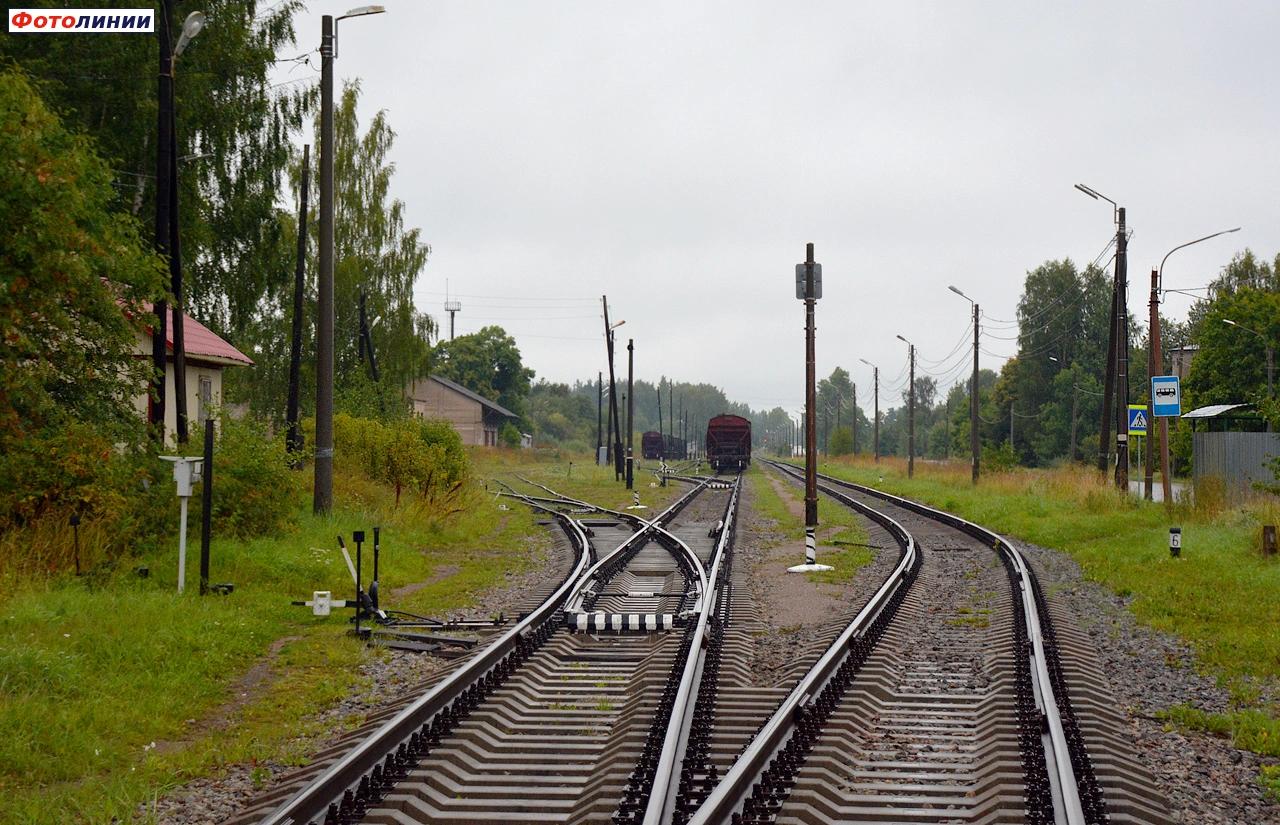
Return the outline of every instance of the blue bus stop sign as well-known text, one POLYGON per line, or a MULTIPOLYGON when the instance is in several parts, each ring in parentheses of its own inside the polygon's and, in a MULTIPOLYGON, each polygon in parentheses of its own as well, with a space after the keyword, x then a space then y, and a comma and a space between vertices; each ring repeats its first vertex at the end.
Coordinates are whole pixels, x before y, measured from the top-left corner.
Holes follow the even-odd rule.
POLYGON ((1151 377, 1153 406, 1153 415, 1157 417, 1175 417, 1180 416, 1180 385, 1178 376, 1155 376, 1151 377))

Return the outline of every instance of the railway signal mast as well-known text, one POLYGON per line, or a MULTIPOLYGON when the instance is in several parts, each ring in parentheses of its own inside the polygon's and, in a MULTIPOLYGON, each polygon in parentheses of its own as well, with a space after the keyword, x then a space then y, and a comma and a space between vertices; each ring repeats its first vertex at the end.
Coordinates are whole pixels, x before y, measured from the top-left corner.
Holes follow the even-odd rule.
POLYGON ((816 470, 816 432, 814 412, 816 406, 814 318, 816 300, 821 297, 821 265, 814 261, 814 243, 807 243, 806 262, 796 265, 796 298, 804 301, 805 307, 806 365, 805 440, 806 472, 805 477, 805 531, 806 563, 788 568, 788 572, 805 572, 831 570, 832 566, 817 564, 816 559, 817 497, 816 470))

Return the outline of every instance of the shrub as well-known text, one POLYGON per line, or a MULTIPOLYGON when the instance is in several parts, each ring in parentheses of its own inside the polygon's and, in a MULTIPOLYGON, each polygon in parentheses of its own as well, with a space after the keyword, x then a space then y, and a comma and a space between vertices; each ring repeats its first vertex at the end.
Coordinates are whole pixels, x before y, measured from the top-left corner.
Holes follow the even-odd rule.
MULTIPOLYGON (((242 421, 223 416, 220 423, 220 431, 214 451, 214 482, 212 519, 214 532, 242 537, 276 533, 288 523, 295 511, 288 504, 298 480, 289 470, 289 458, 282 435, 271 437, 261 425, 247 420, 242 421)), ((193 439, 194 446, 201 443, 193 439)))
POLYGON ((512 448, 519 448, 521 441, 521 433, 512 423, 506 422, 501 429, 499 436, 502 444, 507 447, 512 448))
POLYGON ((982 449, 982 464, 991 471, 1003 471, 1011 469, 1018 465, 1017 455, 1012 445, 1008 442, 1002 442, 997 448, 985 444, 982 449))
POLYGON ((334 435, 338 469, 344 472, 358 472, 373 480, 390 484, 395 488, 397 505, 405 488, 415 490, 428 506, 450 512, 454 511, 459 493, 470 469, 460 436, 448 422, 410 418, 385 424, 377 421, 339 414, 334 416, 334 435))

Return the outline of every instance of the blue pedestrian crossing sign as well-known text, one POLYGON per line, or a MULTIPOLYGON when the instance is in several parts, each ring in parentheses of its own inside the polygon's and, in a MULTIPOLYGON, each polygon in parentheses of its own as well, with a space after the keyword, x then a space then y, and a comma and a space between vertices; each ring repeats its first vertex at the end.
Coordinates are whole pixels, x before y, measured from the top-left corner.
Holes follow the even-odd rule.
POLYGON ((1176 417, 1181 415, 1180 406, 1180 388, 1179 377, 1175 375, 1169 376, 1152 376, 1151 381, 1152 386, 1153 414, 1157 417, 1176 417))
POLYGON ((1129 436, 1145 436, 1148 431, 1148 424, 1147 409, 1145 405, 1129 405, 1128 410, 1128 432, 1129 436))

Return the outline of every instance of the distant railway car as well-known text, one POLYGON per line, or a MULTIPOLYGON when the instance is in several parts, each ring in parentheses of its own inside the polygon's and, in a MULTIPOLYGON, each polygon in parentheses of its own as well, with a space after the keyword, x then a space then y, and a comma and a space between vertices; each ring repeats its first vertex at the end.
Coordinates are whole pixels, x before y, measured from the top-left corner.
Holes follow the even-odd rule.
POLYGON ((663 459, 665 455, 663 435, 655 431, 647 431, 642 434, 641 444, 642 450, 642 455, 644 459, 663 459))
POLYGON ((723 414, 710 419, 707 426, 705 449, 707 458, 716 472, 743 470, 751 461, 751 423, 746 419, 735 415, 723 414))
POLYGON ((686 458, 685 449, 685 440, 675 436, 667 435, 665 441, 665 452, 664 457, 670 460, 681 460, 686 458))

